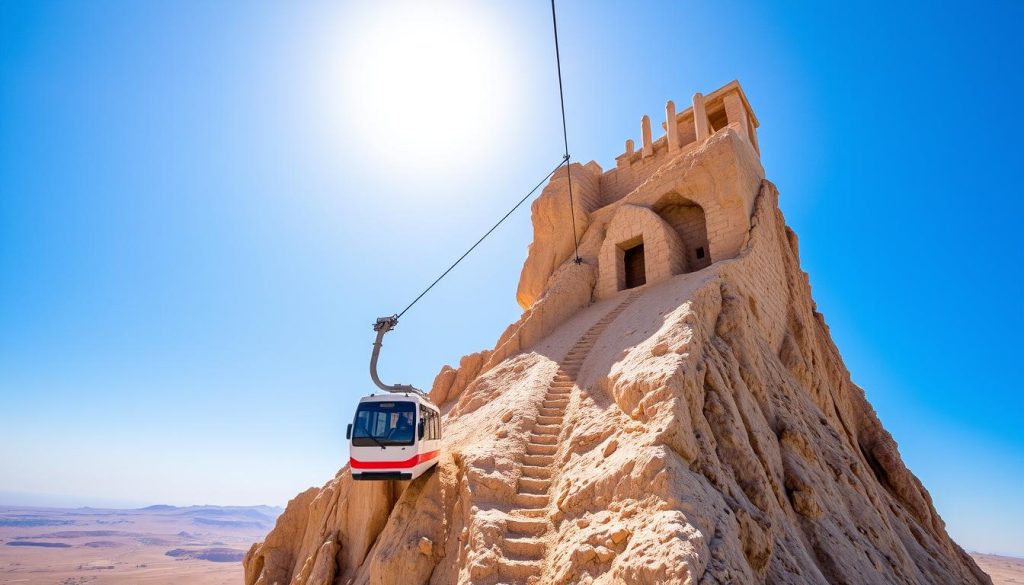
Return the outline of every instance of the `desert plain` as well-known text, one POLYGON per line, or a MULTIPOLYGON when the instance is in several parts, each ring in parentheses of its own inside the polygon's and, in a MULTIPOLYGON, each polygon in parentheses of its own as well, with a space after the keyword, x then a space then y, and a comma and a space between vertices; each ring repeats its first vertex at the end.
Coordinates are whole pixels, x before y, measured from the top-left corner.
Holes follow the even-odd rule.
POLYGON ((87 508, 66 509, 0 506, 0 584, 81 585, 155 584, 187 583, 198 585, 224 585, 242 583, 241 557, 252 543, 262 539, 273 525, 281 510, 273 507, 159 506, 127 510, 87 508))
POLYGON ((975 561, 992 579, 994 585, 1013 585, 1024 584, 1024 559, 1012 557, 972 552, 971 555, 975 561))
MULTIPOLYGON (((273 507, 163 506, 125 510, 86 508, 67 509, 0 506, 0 584, 59 585, 115 585, 126 584, 159 585, 185 582, 198 585, 233 585, 242 583, 243 575, 240 558, 252 543, 263 539, 282 510, 273 507)), ((973 552, 971 557, 992 577, 994 585, 1024 585, 1024 559, 973 552)))

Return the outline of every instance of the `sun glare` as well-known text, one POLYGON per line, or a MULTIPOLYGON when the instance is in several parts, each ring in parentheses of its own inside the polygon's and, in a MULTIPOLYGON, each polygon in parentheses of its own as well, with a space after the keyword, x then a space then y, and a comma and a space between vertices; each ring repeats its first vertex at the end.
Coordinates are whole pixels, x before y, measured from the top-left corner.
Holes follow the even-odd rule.
POLYGON ((348 32, 342 70, 343 120, 350 140, 389 167, 400 164, 406 169, 444 174, 459 170, 483 157, 496 154, 510 119, 517 65, 493 15, 481 13, 481 4, 445 2, 366 2, 346 25, 348 32))

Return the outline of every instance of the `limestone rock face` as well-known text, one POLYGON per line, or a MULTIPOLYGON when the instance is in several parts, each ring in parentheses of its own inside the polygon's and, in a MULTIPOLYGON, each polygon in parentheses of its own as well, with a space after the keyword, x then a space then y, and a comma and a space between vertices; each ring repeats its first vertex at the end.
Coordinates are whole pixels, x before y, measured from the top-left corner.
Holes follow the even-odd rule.
POLYGON ((523 267, 517 293, 517 300, 523 309, 529 309, 540 296, 551 276, 561 264, 573 256, 575 245, 571 226, 574 219, 576 227, 575 238, 582 238, 590 224, 590 213, 600 206, 599 182, 602 168, 592 161, 586 165, 572 164, 570 169, 563 167, 554 174, 551 181, 531 206, 531 215, 534 231, 534 241, 529 247, 528 258, 523 267), (572 179, 573 198, 571 207, 569 199, 569 175, 572 179))
POLYGON ((990 583, 967 554, 949 538, 926 490, 901 461, 896 445, 850 377, 812 300, 806 276, 799 268, 795 235, 784 225, 774 187, 766 181, 759 192, 749 240, 739 257, 582 309, 544 339, 480 372, 485 356, 472 356, 457 370, 445 369, 433 388, 445 414, 445 455, 436 470, 412 482, 352 482, 346 467, 322 488, 296 496, 264 543, 255 545, 245 560, 246 584, 379 583, 491 583, 515 581, 549 583, 990 583), (617 310, 580 362, 547 466, 534 453, 532 438, 557 417, 545 409, 549 391, 580 340, 617 310), (533 475, 550 482, 542 515, 516 513, 529 509, 533 475))
POLYGON ((540 584, 888 583, 915 584, 992 582, 949 536, 925 488, 902 462, 896 444, 849 375, 812 298, 807 276, 800 268, 796 235, 784 224, 775 187, 762 177, 753 128, 756 124, 737 85, 695 100, 695 110, 671 115, 680 125, 669 140, 646 141, 642 152, 627 149, 615 170, 602 174, 596 165, 572 168, 584 263, 574 264, 558 175, 534 206, 535 238, 517 294, 526 311, 492 349, 464 357, 457 368, 443 367, 430 393, 445 415, 442 458, 434 470, 411 482, 353 482, 347 466, 322 488, 308 490, 292 500, 265 542, 253 546, 244 560, 246 585, 535 583, 540 584), (622 248, 637 237, 645 243, 648 265, 648 284, 627 290, 606 271, 624 271, 622 248))

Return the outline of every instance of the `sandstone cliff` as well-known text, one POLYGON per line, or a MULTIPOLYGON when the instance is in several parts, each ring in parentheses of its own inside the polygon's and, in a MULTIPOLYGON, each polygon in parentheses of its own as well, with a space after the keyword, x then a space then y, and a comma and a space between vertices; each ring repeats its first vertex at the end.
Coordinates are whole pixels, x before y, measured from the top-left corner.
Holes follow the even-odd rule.
POLYGON ((464 357, 457 368, 443 367, 430 394, 445 415, 443 459, 433 471, 412 482, 353 482, 346 466, 327 485, 296 496, 264 543, 254 545, 245 558, 245 585, 577 583, 711 584, 716 583, 991 583, 948 534, 924 487, 902 462, 896 446, 844 366, 800 268, 796 235, 784 224, 775 187, 763 178, 756 137, 757 121, 739 85, 733 82, 705 97, 696 93, 692 108, 677 114, 671 101, 666 108, 666 136, 652 141, 648 116, 642 119, 643 148, 635 152, 632 142, 606 173, 595 162, 571 167, 581 264, 574 263, 567 194, 568 169, 562 168, 533 205, 534 237, 516 294, 525 313, 501 335, 494 349, 464 357))
POLYGON ((757 199, 750 235, 740 256, 585 308, 527 351, 512 355, 480 373, 488 354, 466 357, 458 370, 443 369, 432 391, 446 414, 444 459, 434 472, 408 484, 352 482, 345 467, 322 488, 301 493, 290 504, 265 542, 254 546, 245 560, 246 584, 411 583, 490 583, 534 580, 541 583, 985 583, 989 580, 947 534, 926 490, 902 463, 895 444, 849 375, 812 300, 806 274, 799 269, 796 235, 784 225, 774 187, 765 181, 757 199), (544 514, 516 513, 544 503, 544 514))

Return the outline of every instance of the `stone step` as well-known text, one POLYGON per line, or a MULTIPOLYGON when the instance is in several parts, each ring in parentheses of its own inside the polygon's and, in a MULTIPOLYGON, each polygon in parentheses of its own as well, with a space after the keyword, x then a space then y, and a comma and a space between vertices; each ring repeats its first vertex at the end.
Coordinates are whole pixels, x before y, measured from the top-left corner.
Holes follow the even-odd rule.
POLYGON ((541 479, 550 479, 553 473, 553 471, 548 465, 542 466, 523 464, 521 467, 522 477, 525 477, 541 479))
POLYGON ((562 419, 564 415, 564 408, 550 408, 542 407, 538 410, 539 416, 551 418, 557 418, 562 419))
POLYGON ((513 559, 501 558, 498 560, 499 566, 498 572, 502 577, 525 581, 529 578, 540 576, 542 568, 540 563, 533 559, 513 559))
POLYGON ((509 516, 506 520, 506 528, 507 534, 523 535, 530 536, 540 536, 546 533, 552 527, 547 519, 509 516))
POLYGON ((526 518, 544 519, 545 521, 549 516, 549 511, 545 508, 519 508, 511 510, 511 514, 526 518))
POLYGON ((547 467, 553 464, 554 460, 553 455, 547 454, 532 454, 528 453, 523 456, 523 466, 540 467, 547 467))
POLYGON ((546 434, 540 435, 535 433, 531 433, 528 444, 543 445, 555 445, 558 441, 558 435, 550 434, 546 434))
POLYGON ((558 381, 554 381, 549 384, 549 389, 564 389, 571 390, 575 385, 575 380, 560 380, 558 381))
POLYGON ((542 407, 552 409, 563 409, 568 405, 569 401, 568 399, 556 399, 554 400, 546 400, 542 401, 542 407))
POLYGON ((526 444, 526 453, 530 455, 553 455, 558 450, 556 445, 537 444, 531 442, 526 444))
POLYGON ((556 416, 551 416, 539 415, 535 418, 538 425, 561 425, 564 417, 560 415, 556 416))
POLYGON ((533 433, 541 435, 558 435, 561 431, 561 424, 542 425, 544 424, 536 424, 533 429, 533 433))
POLYGON ((547 495, 552 482, 552 479, 545 479, 533 478, 521 476, 519 479, 519 493, 526 493, 547 495))
POLYGON ((505 538, 505 550, 517 557, 524 558, 543 559, 546 552, 546 544, 541 540, 531 537, 526 538, 505 538))
POLYGON ((515 503, 518 505, 528 509, 541 509, 546 508, 550 499, 547 494, 517 493, 514 498, 515 503))
POLYGON ((566 399, 570 396, 572 392, 572 388, 550 388, 546 396, 545 395, 545 400, 566 399))

